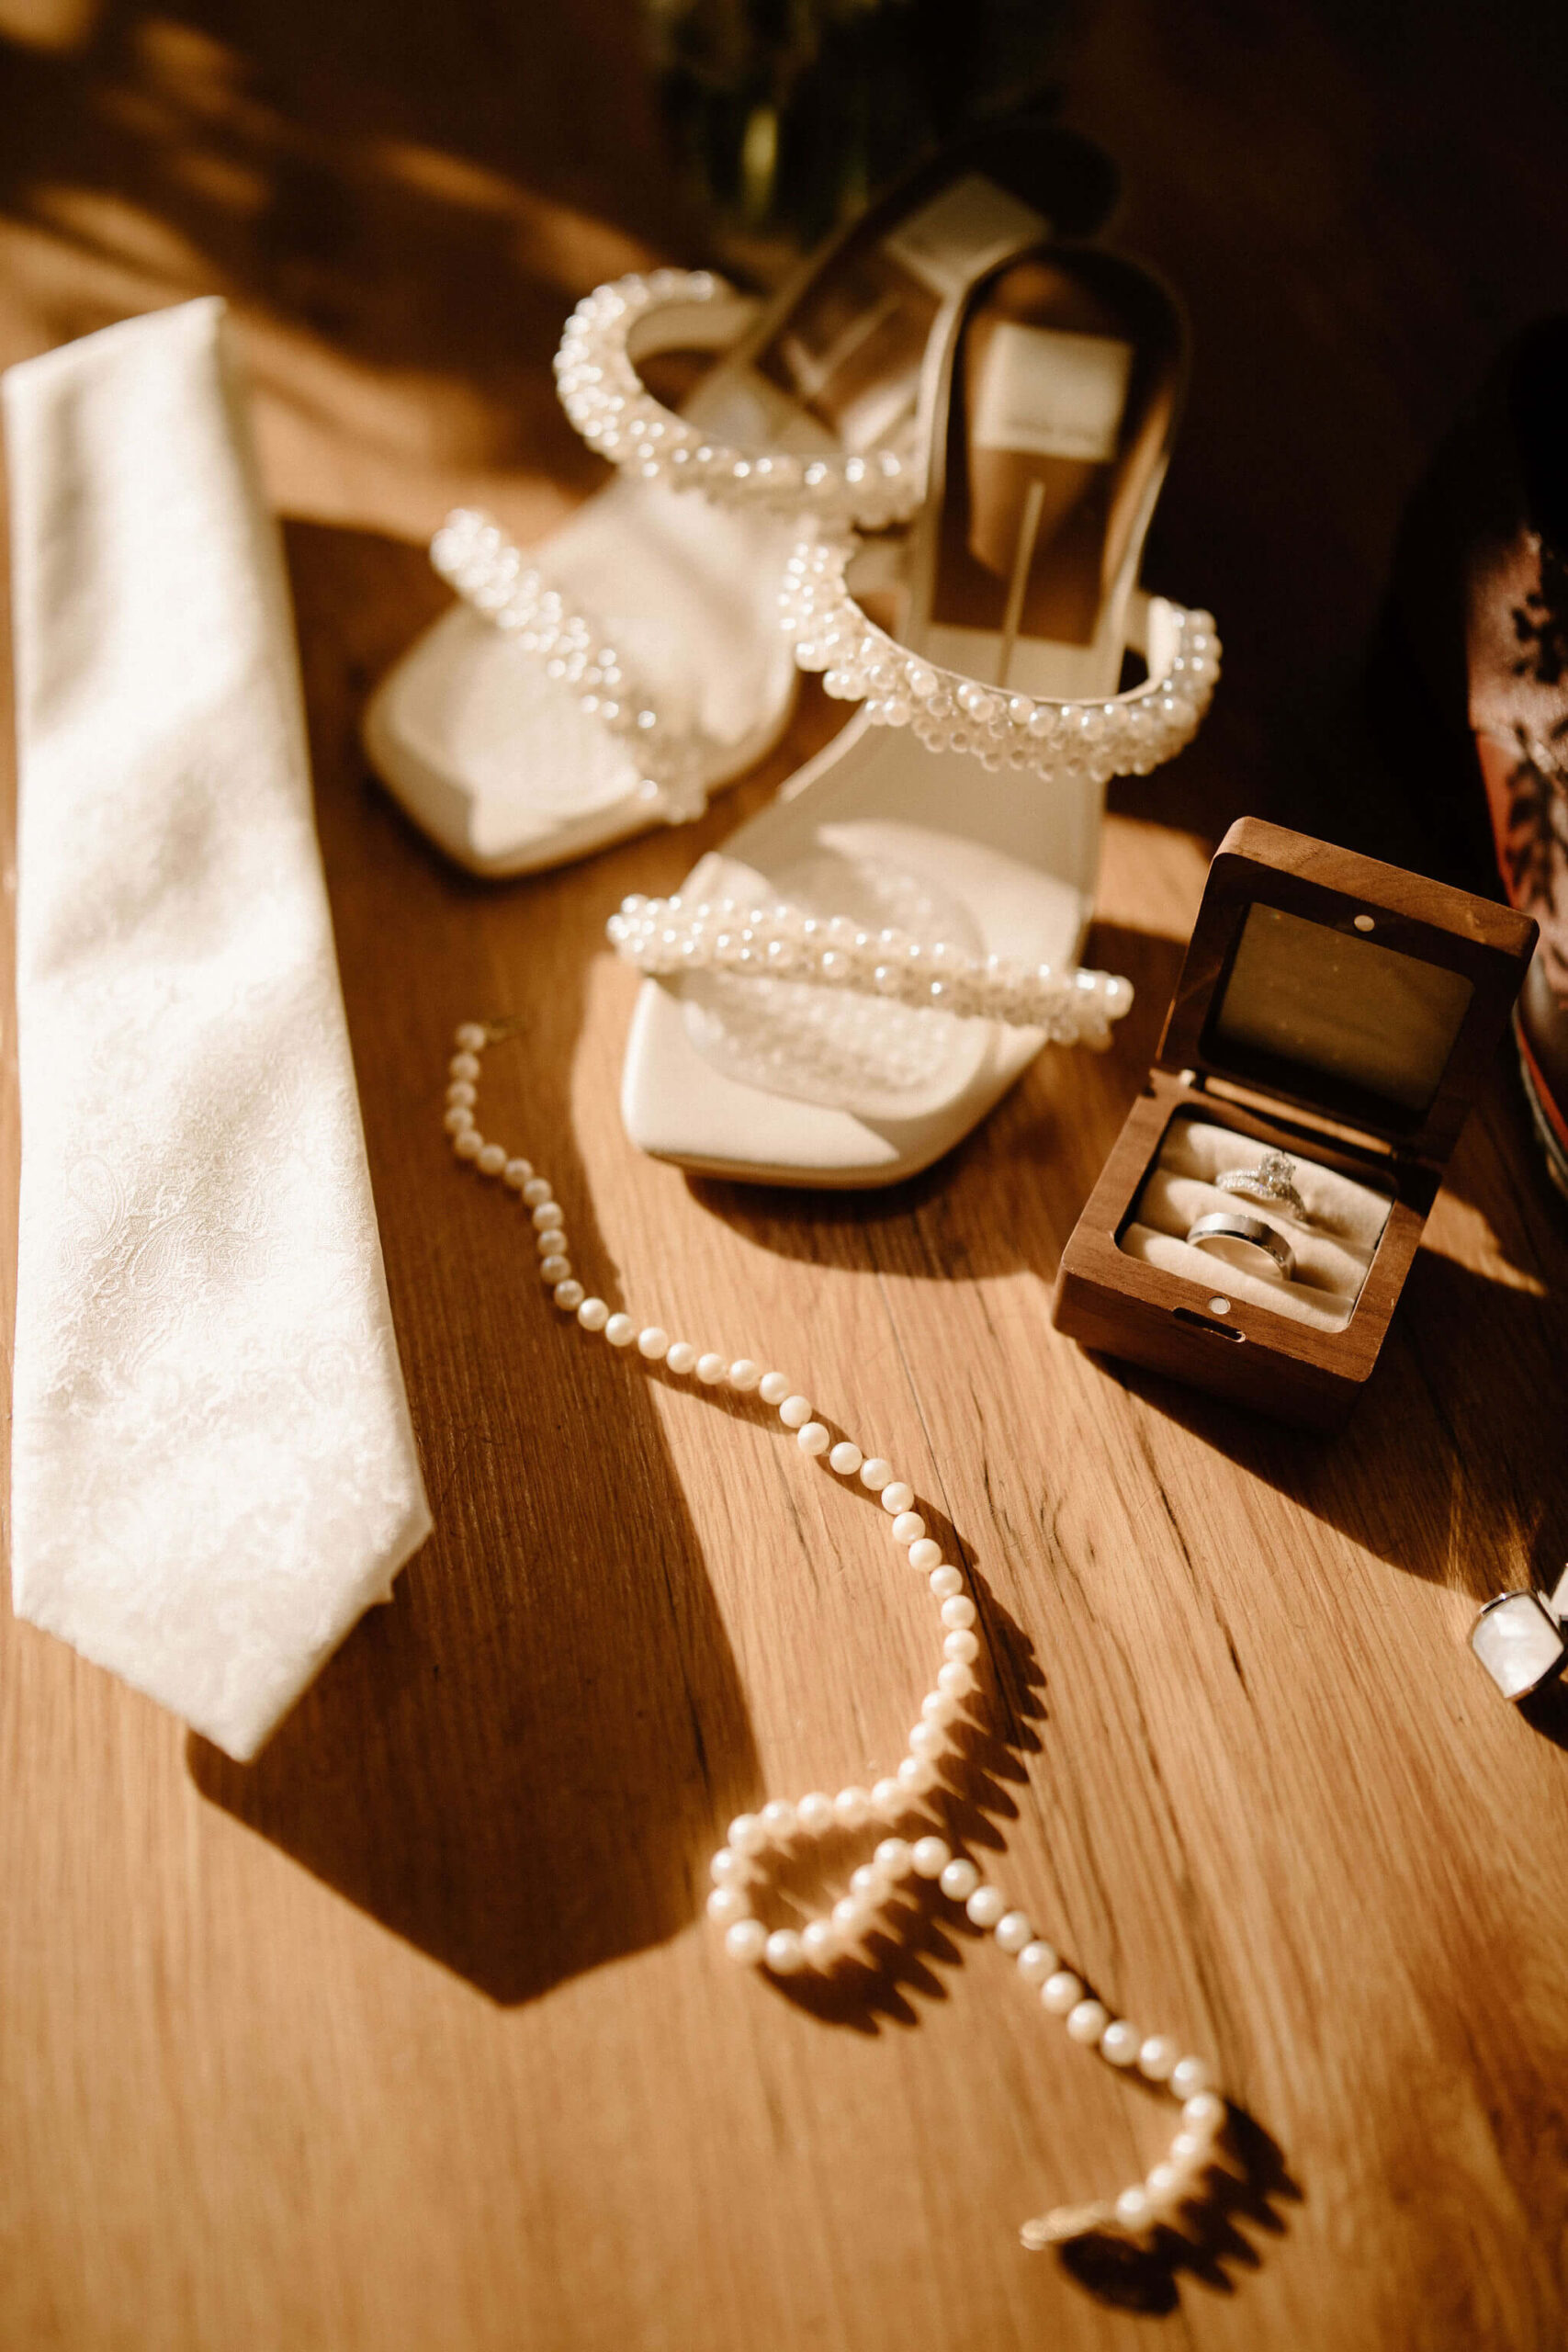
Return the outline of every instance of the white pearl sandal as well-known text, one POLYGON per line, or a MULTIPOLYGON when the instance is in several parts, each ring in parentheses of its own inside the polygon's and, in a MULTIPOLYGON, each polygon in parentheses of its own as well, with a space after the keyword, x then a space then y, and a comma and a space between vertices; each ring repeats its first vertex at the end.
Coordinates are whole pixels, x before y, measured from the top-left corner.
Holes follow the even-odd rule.
POLYGON ((950 333, 930 355, 920 406, 929 432, 930 499, 893 564, 889 541, 802 540, 788 560, 782 616, 799 664, 861 709, 834 741, 663 904, 629 900, 611 928, 617 949, 649 975, 633 1015, 622 1109, 631 1138, 651 1153, 710 1173, 787 1183, 874 1187, 917 1172, 969 1131, 1047 1042, 1102 1044, 1132 998, 1128 984, 1076 968, 1094 900, 1105 784, 1173 756, 1197 730, 1219 671, 1213 620, 1136 588, 1141 550, 1164 470, 1184 365, 1185 332, 1168 293, 1138 265, 1092 248, 1044 247, 993 269, 950 314, 950 333), (885 628, 865 609, 874 594, 903 617, 885 628))
POLYGON ((978 130, 908 176, 764 310, 705 272, 659 271, 598 288, 571 315, 557 361, 558 388, 569 416, 620 472, 540 548, 525 554, 486 515, 459 509, 435 536, 432 559, 460 597, 390 671, 367 709, 364 736, 372 763, 411 817, 470 870, 499 876, 547 868, 664 821, 687 821, 772 748, 793 708, 795 667, 776 627, 776 590, 790 547, 805 527, 882 529, 915 511, 925 487, 916 412, 923 356, 942 307, 998 258, 1035 242, 1051 220, 1093 229, 1110 203, 1115 178, 1100 150, 1049 124, 1027 117, 978 130), (724 351, 681 412, 664 407, 641 382, 638 362, 671 349, 724 351))

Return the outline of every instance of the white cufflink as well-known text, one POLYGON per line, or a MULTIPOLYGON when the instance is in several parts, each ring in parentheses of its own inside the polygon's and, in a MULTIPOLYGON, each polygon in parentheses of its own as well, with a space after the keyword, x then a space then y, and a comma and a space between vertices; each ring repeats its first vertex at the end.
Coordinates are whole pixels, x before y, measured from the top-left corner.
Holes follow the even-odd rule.
POLYGON ((1479 1612, 1470 1639, 1475 1655, 1506 1697, 1516 1702, 1534 1694, 1557 1676, 1568 1657, 1563 1621, 1568 1615, 1568 1570, 1567 1566, 1550 1597, 1532 1589, 1504 1592, 1487 1602, 1479 1612))

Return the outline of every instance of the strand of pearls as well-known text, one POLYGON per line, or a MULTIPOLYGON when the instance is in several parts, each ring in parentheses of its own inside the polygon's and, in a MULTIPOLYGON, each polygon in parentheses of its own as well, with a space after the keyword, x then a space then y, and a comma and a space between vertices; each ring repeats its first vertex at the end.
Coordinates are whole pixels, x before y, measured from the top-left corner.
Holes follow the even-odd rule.
POLYGON ((1066 701, 1006 692, 916 657, 870 620, 845 584, 853 542, 803 539, 791 553, 779 599, 782 623, 801 670, 824 673, 823 688, 831 698, 863 701, 871 724, 908 727, 926 749, 973 753, 984 768, 1105 781, 1119 774, 1146 774, 1190 741, 1209 707, 1219 673, 1220 648, 1212 616, 1158 600, 1169 622, 1169 657, 1142 684, 1104 701, 1066 701))
POLYGON ((707 969, 839 987, 891 999, 908 1006, 1044 1030, 1051 1043, 1107 1048, 1112 1024, 1130 1010, 1134 989, 1124 978, 1080 967, 1058 971, 1047 964, 1030 966, 998 956, 975 957, 942 943, 928 945, 892 927, 870 933, 843 917, 818 918, 789 903, 753 908, 729 899, 686 907, 679 896, 659 900, 633 893, 607 922, 607 935, 621 957, 649 976, 663 977, 707 969))
POLYGON ((661 718, 656 698, 639 683, 591 615, 571 609, 490 516, 480 510, 454 508, 430 544, 432 565, 468 605, 563 687, 575 690, 579 709, 622 740, 642 771, 636 792, 671 823, 688 821, 703 814, 707 803, 706 777, 722 772, 725 755, 700 729, 678 730, 661 718))
POLYGON ((1022 2224, 1021 2241, 1031 2251, 1100 2230, 1138 2239, 1175 2219, 1216 2159, 1227 2112, 1206 2064, 1165 2035, 1148 2035, 1099 2000, 1019 1906, 931 1826, 939 1817, 930 1803, 967 1698, 976 1689, 977 1607, 916 1508, 916 1493, 887 1461, 832 1434, 784 1374, 677 1339, 590 1295, 572 1272, 561 1210, 546 1178, 481 1134, 474 1118, 482 1051, 504 1031, 468 1022, 457 1029, 444 1121, 457 1156, 519 1194, 531 1217, 542 1277, 557 1306, 586 1332, 709 1387, 726 1386, 773 1408, 803 1453, 878 1495, 892 1540, 930 1589, 941 1625, 942 1660, 895 1772, 873 1784, 771 1801, 734 1820, 712 1863, 708 1910, 731 1960, 788 1980, 812 1971, 826 1975, 856 1954, 909 1883, 934 1887, 1014 1962, 1019 1978, 1075 2041, 1120 2071, 1135 2070, 1179 2104, 1179 2123, 1163 2159, 1113 2199, 1055 2209, 1022 2224), (801 1928, 766 1927, 755 1905, 771 1858, 836 1832, 856 1832, 875 1824, 886 1830, 869 1860, 853 1870, 846 1894, 801 1928))
MULTIPOLYGON (((598 453, 641 480, 699 490, 726 503, 803 513, 874 531, 912 516, 922 498, 922 471, 895 453, 798 455, 779 450, 747 449, 715 439, 656 400, 643 384, 628 350, 634 326, 644 351, 660 346, 646 322, 659 309, 734 302, 734 290, 711 273, 662 269, 603 284, 580 300, 566 323, 555 364, 558 392, 570 421, 598 453)), ((671 344, 683 339, 685 323, 671 322, 671 344)))

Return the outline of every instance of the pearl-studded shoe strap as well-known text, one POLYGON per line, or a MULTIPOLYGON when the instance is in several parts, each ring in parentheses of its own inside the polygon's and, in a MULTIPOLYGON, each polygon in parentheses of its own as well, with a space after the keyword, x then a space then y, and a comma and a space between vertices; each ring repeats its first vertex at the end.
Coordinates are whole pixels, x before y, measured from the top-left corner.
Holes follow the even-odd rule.
POLYGON ((558 394, 570 422, 593 448, 636 478, 700 491, 725 503, 816 515, 836 526, 877 530, 908 519, 921 503, 921 470, 888 450, 863 455, 833 449, 813 455, 739 446, 716 438, 656 400, 642 382, 633 357, 633 343, 640 354, 730 340, 754 309, 713 273, 662 269, 648 275, 632 274, 596 288, 580 301, 567 323, 555 363, 558 394))
POLYGON ((818 919, 787 903, 749 908, 730 899, 685 906, 680 899, 654 899, 633 894, 609 921, 606 933, 620 956, 649 977, 672 977, 710 969, 752 978, 800 981, 878 995, 918 1010, 932 1010, 1044 1031, 1051 1042, 1103 1050, 1110 1043, 1111 1024, 1125 1015, 1133 1001, 1132 984, 1122 977, 1076 967, 1063 970, 964 954, 943 944, 928 944, 893 928, 869 933, 842 917, 818 919))
POLYGON ((623 654, 606 641, 604 627, 583 609, 571 609, 493 520, 480 510, 460 508, 452 510, 432 541, 432 565, 477 612, 578 699, 579 707, 624 741, 641 771, 637 795, 671 823, 691 820, 706 808, 706 779, 725 772, 727 751, 700 729, 675 728, 661 713, 657 696, 633 674, 623 654))
POLYGON ((1128 640, 1148 663, 1145 682, 1112 697, 1095 701, 1061 700, 1008 692, 922 659, 870 620, 845 582, 847 565, 857 551, 853 541, 801 540, 789 558, 780 598, 782 623, 802 670, 824 672, 824 690, 835 699, 863 701, 872 724, 908 727, 927 749, 976 754, 984 766, 1103 781, 1120 774, 1143 774, 1175 755, 1192 739, 1209 706, 1219 673, 1220 647, 1212 615, 1144 594, 1133 598, 1128 640))

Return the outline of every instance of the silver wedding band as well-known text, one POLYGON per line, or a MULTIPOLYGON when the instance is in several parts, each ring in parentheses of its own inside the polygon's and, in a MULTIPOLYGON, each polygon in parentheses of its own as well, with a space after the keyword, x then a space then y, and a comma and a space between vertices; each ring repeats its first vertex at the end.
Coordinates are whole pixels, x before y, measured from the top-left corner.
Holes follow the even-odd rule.
POLYGON ((1287 1238, 1266 1221, 1238 1213, 1213 1212, 1198 1218, 1188 1230, 1186 1240, 1199 1249, 1223 1240, 1257 1252, 1265 1258, 1285 1281, 1292 1278, 1295 1268, 1294 1253, 1287 1238))

